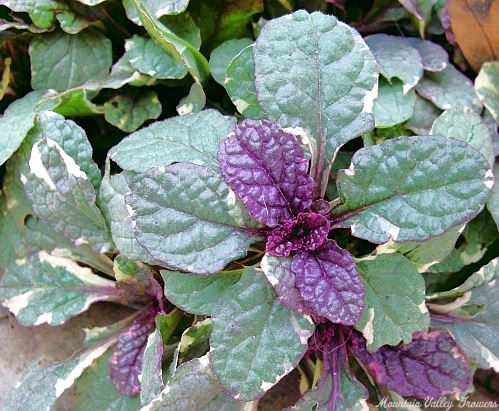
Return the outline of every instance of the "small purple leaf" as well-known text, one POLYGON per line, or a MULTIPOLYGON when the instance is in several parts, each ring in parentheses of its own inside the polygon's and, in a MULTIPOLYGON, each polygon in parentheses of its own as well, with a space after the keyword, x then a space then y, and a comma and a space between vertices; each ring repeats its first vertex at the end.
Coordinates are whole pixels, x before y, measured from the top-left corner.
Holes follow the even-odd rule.
POLYGON ((142 313, 134 320, 129 328, 119 336, 118 341, 110 361, 110 374, 112 382, 123 395, 130 396, 137 395, 140 391, 140 383, 138 377, 142 370, 144 352, 149 334, 154 330, 157 310, 152 307, 142 313))
POLYGON ((412 342, 406 345, 390 346, 383 346, 372 354, 367 351, 364 338, 359 336, 353 337, 354 354, 372 371, 376 381, 403 396, 409 396, 419 398, 438 398, 466 390, 472 381, 472 372, 465 357, 461 353, 452 337, 440 332, 434 331, 426 333, 415 333, 412 342))
POLYGON ((330 227, 328 219, 319 214, 311 213, 299 213, 296 219, 286 221, 284 224, 275 228, 267 239, 266 248, 267 253, 278 256, 289 256, 292 251, 303 250, 314 250, 323 244, 327 237, 330 227))
POLYGON ((259 222, 268 226, 273 227, 295 217, 312 203, 312 191, 315 184, 308 174, 308 160, 305 159, 303 150, 294 135, 285 132, 275 124, 266 120, 252 120, 246 119, 239 123, 236 127, 220 145, 218 156, 223 177, 228 184, 245 205, 252 217, 259 222))
POLYGON ((355 261, 349 252, 339 247, 334 240, 327 240, 321 247, 313 251, 298 251, 293 258, 291 268, 295 276, 296 285, 307 305, 318 315, 325 317, 334 323, 340 323, 346 325, 354 325, 359 320, 364 304, 365 288, 356 269, 355 261))

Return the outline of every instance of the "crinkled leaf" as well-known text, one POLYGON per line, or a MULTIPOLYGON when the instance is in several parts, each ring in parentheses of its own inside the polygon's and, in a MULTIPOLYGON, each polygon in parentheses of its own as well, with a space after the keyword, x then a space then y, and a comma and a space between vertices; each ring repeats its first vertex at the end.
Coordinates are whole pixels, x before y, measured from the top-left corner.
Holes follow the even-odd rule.
POLYGON ((89 80, 102 79, 108 75, 112 62, 111 41, 101 34, 90 30, 86 30, 75 35, 58 32, 34 37, 30 44, 31 68, 32 73, 31 82, 33 89, 38 90, 54 89, 59 92, 82 85, 89 80))
POLYGON ((155 327, 155 319, 157 312, 155 308, 148 308, 139 314, 133 321, 129 328, 122 333, 119 337, 110 361, 110 376, 113 383, 120 393, 127 396, 133 396, 138 394, 140 390, 139 374, 141 374, 143 365, 144 353, 149 336, 153 331, 155 327))
MULTIPOLYGON (((202 82, 209 74, 209 64, 205 58, 198 50, 195 46, 158 20, 151 9, 151 5, 145 0, 126 0, 125 6, 133 8, 136 10, 140 20, 151 37, 165 52, 170 53, 185 65, 196 82, 202 82)), ((180 34, 185 35, 185 33, 180 34)))
POLYGON ((411 242, 395 243, 391 242, 378 246, 376 250, 377 254, 396 252, 404 255, 415 267, 421 273, 426 272, 429 268, 438 263, 445 260, 455 249, 456 243, 463 230, 463 226, 458 226, 450 229, 442 235, 419 242, 411 242))
POLYGON ((417 331, 426 331, 429 325, 430 319, 425 303, 425 283, 423 277, 419 274, 410 261, 400 254, 382 254, 371 260, 362 260, 357 263, 357 268, 364 282, 366 289, 365 306, 360 319, 355 326, 366 338, 367 347, 371 352, 385 345, 395 345, 401 342, 407 343, 411 341, 413 333, 417 331))
POLYGON ((189 163, 177 163, 169 166, 153 168, 146 173, 133 176, 130 182, 130 191, 126 196, 126 201, 134 226, 135 237, 156 261, 167 267, 200 274, 213 274, 220 270, 229 262, 246 254, 247 247, 258 238, 255 231, 256 225, 251 219, 241 203, 237 201, 219 174, 205 167, 189 163))
POLYGON ((435 119, 441 114, 441 110, 437 108, 434 104, 416 94, 416 98, 415 102, 413 115, 411 117, 403 126, 412 131, 418 135, 428 135, 435 119))
POLYGON ((266 245, 266 253, 278 256, 289 256, 293 251, 302 250, 315 250, 323 244, 327 237, 330 230, 330 225, 328 220, 324 215, 308 212, 298 213, 296 218, 285 222, 273 230, 267 238, 266 245))
POLYGON ((420 54, 405 38, 381 33, 367 36, 365 40, 376 59, 380 73, 387 79, 397 78, 403 81, 406 90, 415 87, 423 75, 423 67, 422 58, 420 54))
POLYGON ((483 64, 475 80, 475 90, 477 95, 480 100, 492 115, 497 123, 499 123, 499 62, 488 62, 483 64))
POLYGON ((156 44, 153 40, 138 36, 134 36, 132 39, 128 39, 125 43, 126 55, 131 66, 140 72, 159 79, 181 79, 187 75, 187 68, 170 54, 165 52, 161 47, 156 44))
POLYGON ((395 241, 421 241, 442 234, 451 227, 460 224, 476 216, 488 197, 493 183, 493 175, 485 158, 477 151, 462 141, 433 136, 417 136, 391 139, 379 145, 365 148, 356 152, 349 169, 340 171, 337 182, 342 204, 333 211, 340 221, 332 226, 350 228, 354 236, 376 243, 384 243, 391 239, 395 241))
POLYGON ((38 141, 33 145, 29 162, 30 175, 21 176, 27 194, 31 201, 35 212, 76 245, 88 244, 100 253, 109 248, 107 232, 103 218, 95 203, 96 197, 95 191, 85 172, 79 166, 54 140, 47 138, 38 141))
MULTIPOLYGON (((486 205, 499 231, 499 184, 494 184, 491 195, 487 201, 486 205)), ((494 164, 493 170, 496 181, 498 180, 499 176, 499 165, 494 164)))
MULTIPOLYGON (((462 351, 482 368, 492 368, 499 373, 499 342, 497 337, 499 330, 497 319, 499 315, 499 289, 498 284, 499 258, 495 258, 475 274, 471 276, 467 282, 457 289, 459 292, 466 291, 471 291, 471 295, 466 296, 466 305, 481 308, 479 312, 470 319, 466 320, 454 320, 450 323, 445 322, 441 325, 447 326, 462 351)), ((460 308, 457 314, 459 315, 464 308, 460 308)))
POLYGON ((295 283, 305 303, 315 314, 327 318, 332 322, 348 325, 354 325, 360 318, 364 305, 365 288, 356 269, 355 261, 349 252, 339 247, 334 240, 327 240, 321 247, 313 251, 298 251, 293 258, 291 269, 295 276, 295 283))
MULTIPOLYGON (((144 0, 143 3, 146 8, 158 19, 163 16, 173 14, 179 14, 185 11, 189 3, 189 0, 144 0)), ((137 10, 128 3, 124 2, 126 13, 128 18, 134 22, 135 24, 142 25, 137 10)))
POLYGON ((246 38, 240 39, 232 39, 225 42, 211 52, 209 63, 211 70, 211 75, 217 82, 223 86, 225 82, 227 69, 232 60, 245 48, 253 43, 252 39, 246 38))
POLYGON ((401 395, 419 398, 439 398, 447 395, 466 390, 472 381, 472 372, 465 357, 461 354, 453 339, 449 335, 436 331, 425 333, 415 333, 411 343, 394 347, 388 346, 383 347, 373 353, 369 353, 365 348, 364 341, 356 337, 354 344, 354 355, 363 362, 372 373, 377 382, 384 385, 401 395))
POLYGON ((121 394, 113 385, 109 377, 109 363, 112 350, 108 350, 106 353, 94 361, 91 366, 85 369, 74 385, 74 401, 71 407, 72 411, 93 411, 97 410, 116 411, 137 411, 141 405, 138 397, 128 397, 121 394))
POLYGON ((44 323, 52 325, 58 325, 64 323, 67 319, 88 309, 91 304, 98 301, 117 300, 117 293, 113 282, 100 277, 94 274, 91 269, 81 266, 69 259, 51 255, 44 251, 39 252, 25 259, 18 259, 6 269, 0 285, 0 300, 16 317, 19 322, 24 325, 38 325, 44 323))
POLYGON ((179 366, 157 399, 156 399, 148 406, 143 409, 143 411, 178 411, 193 410, 220 411, 237 411, 243 409, 244 403, 238 402, 224 395, 221 387, 214 375, 212 371, 209 356, 207 355, 197 358, 179 366))
POLYGON ((2 131, 0 138, 0 165, 4 163, 19 147, 29 131, 33 127, 35 119, 35 105, 39 101, 43 94, 34 90, 25 96, 16 100, 8 107, 0 118, 0 128, 2 131))
POLYGON ((391 83, 380 77, 378 95, 374 103, 373 111, 376 127, 390 127, 403 122, 411 118, 413 114, 416 98, 415 93, 413 89, 408 90, 404 90, 404 84, 397 79, 393 79, 391 83))
POLYGON ((262 108, 269 118, 284 127, 301 127, 308 131, 315 141, 320 155, 324 155, 324 146, 327 146, 327 160, 331 161, 337 149, 348 141, 372 129, 374 125, 371 113, 373 100, 376 95, 376 86, 377 72, 373 56, 358 33, 332 16, 328 16, 318 13, 309 14, 301 10, 292 14, 269 21, 264 27, 256 42, 254 51, 257 95, 262 108))
POLYGON ((149 335, 144 351, 142 371, 139 377, 140 383, 140 395, 141 405, 144 406, 153 401, 160 393, 163 388, 162 370, 163 348, 164 346, 162 336, 158 329, 157 329, 149 335))
POLYGON ((210 355, 215 373, 225 392, 239 400, 249 401, 260 397, 296 366, 307 349, 307 341, 313 331, 313 325, 310 320, 286 308, 279 302, 273 289, 261 271, 248 267, 239 282, 224 291, 213 311, 213 332, 210 341, 211 350, 210 355))
POLYGON ((261 108, 257 98, 255 82, 255 71, 253 53, 253 44, 244 49, 232 59, 227 68, 224 86, 229 96, 239 112, 246 117, 256 119, 266 117, 261 108))
POLYGON ((471 80, 459 71, 452 65, 448 65, 442 72, 428 72, 416 86, 416 90, 419 94, 432 102, 438 107, 444 110, 454 107, 461 106, 467 107, 477 112, 481 112, 482 108, 481 104, 476 96, 471 80))
POLYGON ((23 409, 32 410, 46 410, 51 409, 57 399, 65 391, 73 385, 78 377, 89 367, 93 364, 95 360, 102 356, 115 341, 111 341, 95 346, 72 358, 65 362, 53 364, 43 368, 36 365, 29 367, 20 380, 6 398, 2 399, 2 405, 5 409, 14 410, 18 410, 21 403, 23 409))
POLYGON ((441 46, 428 40, 412 37, 408 37, 404 39, 420 53, 424 70, 435 72, 441 71, 447 67, 449 60, 448 55, 444 48, 441 46))
POLYGON ((489 162, 493 166, 494 154, 492 143, 492 137, 487 126, 483 121, 480 115, 468 108, 464 107, 454 107, 443 112, 434 122, 430 131, 431 135, 439 135, 445 137, 452 137, 466 142, 480 151, 489 162))
POLYGON ((173 271, 162 270, 161 274, 165 283, 164 288, 165 297, 176 306, 189 313, 203 315, 211 315, 214 307, 221 295, 226 289, 239 281, 241 275, 239 271, 233 272, 229 271, 208 276, 203 276, 181 273, 173 271))
POLYGON ((127 177, 130 178, 131 172, 124 171, 122 173, 110 176, 108 170, 102 181, 99 194, 99 203, 103 213, 109 225, 112 238, 118 249, 122 255, 133 260, 144 261, 154 265, 154 261, 148 253, 138 242, 134 236, 132 222, 125 203, 125 194, 128 189, 128 184, 127 177))
POLYGON ((124 131, 129 132, 136 131, 145 121, 158 118, 162 110, 162 106, 155 91, 148 91, 139 95, 131 94, 120 94, 107 101, 104 105, 104 113, 106 121, 124 131))
POLYGON ((274 288, 281 303, 292 310, 304 314, 309 314, 313 311, 309 308, 308 308, 299 291, 296 285, 296 280, 295 275, 291 269, 292 257, 279 257, 267 254, 266 253, 261 262, 261 267, 268 280, 274 288))
POLYGON ((206 165, 213 169, 218 171, 218 163, 216 159, 216 155, 220 141, 234 128, 236 120, 232 117, 224 116, 214 110, 205 110, 198 113, 170 118, 153 124, 130 135, 110 150, 109 155, 122 169, 140 172, 147 171, 150 167, 166 165, 173 162, 188 161, 198 164, 206 165))
POLYGON ((273 227, 297 215, 312 203, 312 191, 315 183, 308 175, 308 161, 304 158, 304 153, 295 136, 285 132, 272 122, 265 120, 242 120, 220 145, 218 156, 220 163, 220 169, 226 182, 245 205, 252 217, 262 224, 273 227))

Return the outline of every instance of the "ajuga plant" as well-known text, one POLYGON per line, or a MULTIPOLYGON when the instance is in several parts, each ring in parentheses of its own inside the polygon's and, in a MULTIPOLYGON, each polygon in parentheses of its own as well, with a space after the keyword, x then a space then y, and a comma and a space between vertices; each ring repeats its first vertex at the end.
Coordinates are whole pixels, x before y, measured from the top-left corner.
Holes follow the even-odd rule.
POLYGON ((344 410, 393 407, 447 397, 453 399, 470 394, 476 368, 499 370, 497 258, 493 247, 498 237, 499 208, 493 169, 498 113, 498 65, 487 62, 474 83, 451 64, 447 50, 421 36, 437 34, 442 2, 428 2, 426 18, 403 2, 352 11, 344 2, 309 2, 308 11, 291 2, 227 2, 127 0, 19 2, 0 0, 3 27, 4 95, 12 101, 0 121, 0 155, 4 168, 1 203, 0 302, 24 325, 60 325, 98 301, 130 307, 134 312, 115 324, 87 329, 84 344, 65 362, 29 368, 2 402, 2 409, 57 409, 59 396, 73 386, 73 410, 214 410, 265 409, 265 394, 289 375, 297 377, 286 404, 291 410, 344 410), (29 58, 32 91, 22 97, 23 79, 22 62, 29 58), (370 34, 365 37, 333 15, 334 11, 370 34), (391 21, 407 35, 393 35, 391 21))

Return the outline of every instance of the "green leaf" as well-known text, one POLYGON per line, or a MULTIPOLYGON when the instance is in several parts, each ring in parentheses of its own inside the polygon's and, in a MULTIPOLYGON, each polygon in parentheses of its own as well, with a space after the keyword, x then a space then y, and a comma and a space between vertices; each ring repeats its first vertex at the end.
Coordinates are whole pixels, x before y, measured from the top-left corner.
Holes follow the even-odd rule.
POLYGON ((253 43, 252 39, 246 38, 240 39, 232 39, 225 42, 212 51, 209 62, 212 76, 217 82, 223 86, 225 82, 227 69, 232 60, 245 48, 253 43))
MULTIPOLYGON (((471 295, 467 298, 466 305, 483 306, 482 310, 470 320, 458 320, 451 323, 445 323, 454 337, 458 345, 462 352, 477 363, 480 368, 492 368, 499 373, 499 340, 496 338, 499 332, 499 327, 497 321, 499 314, 499 258, 496 258, 479 271, 483 271, 477 276, 485 281, 479 286, 471 289, 471 295)), ((472 281, 476 283, 476 277, 472 281)), ((465 287, 468 288, 470 284, 465 287)))
POLYGON ((73 12, 68 10, 66 12, 65 10, 57 13, 55 18, 59 21, 61 29, 65 32, 69 34, 76 34, 89 27, 91 22, 84 17, 80 16, 73 12))
POLYGON ((188 95, 180 100, 176 108, 178 114, 182 116, 193 113, 197 113, 201 111, 204 107, 206 103, 206 96, 202 87, 199 83, 192 83, 191 87, 188 95))
POLYGON ((51 255, 44 251, 40 252, 25 259, 18 259, 7 268, 0 284, 0 300, 16 317, 19 322, 24 325, 38 325, 44 323, 52 325, 58 325, 64 323, 67 319, 84 311, 93 303, 99 301, 116 299, 117 293, 113 282, 97 276, 88 268, 82 267, 72 260, 62 257, 51 255))
POLYGON ((129 216, 125 202, 125 194, 128 189, 128 185, 127 176, 130 177, 130 173, 125 171, 120 174, 110 176, 108 169, 102 181, 99 196, 99 202, 104 216, 109 225, 110 230, 113 241, 122 255, 132 260, 143 261, 154 265, 154 261, 144 248, 138 243, 134 236, 131 217, 129 216))
POLYGON ((89 6, 94 6, 104 2, 104 1, 108 1, 106 0, 76 0, 83 4, 89 6))
POLYGON ((368 35, 365 40, 376 59, 380 73, 389 81, 395 77, 403 81, 405 91, 415 87, 423 75, 423 67, 422 58, 418 51, 407 42, 403 37, 384 34, 368 35))
POLYGON ((413 116, 403 125, 408 129, 412 131, 418 135, 428 135, 435 119, 441 114, 441 110, 437 108, 434 104, 416 94, 416 98, 415 102, 413 116))
MULTIPOLYGON (((175 14, 179 14, 185 11, 189 3, 189 0, 143 0, 144 6, 158 19, 164 15, 175 14)), ((129 3, 125 1, 124 4, 126 12, 128 18, 136 24, 142 25, 139 16, 136 9, 129 3)))
POLYGON ((438 263, 445 260, 455 249, 455 245, 464 227, 461 226, 452 228, 442 235, 420 242, 411 242, 397 243, 389 242, 379 246, 375 249, 377 254, 397 252, 403 255, 412 262, 412 263, 420 273, 426 272, 429 268, 438 263))
POLYGON ((176 328, 182 319, 184 314, 178 309, 174 309, 167 314, 163 314, 161 313, 157 315, 156 320, 156 324, 157 328, 161 335, 164 342, 167 343, 174 332, 176 328))
POLYGON ((165 297, 176 306, 189 313, 203 315, 212 315, 213 308, 223 292, 228 288, 239 281, 241 274, 239 271, 233 272, 229 271, 209 276, 203 276, 181 273, 172 271, 162 270, 161 273, 165 284, 164 289, 165 297))
POLYGON ((487 126, 483 121, 480 115, 466 107, 455 107, 443 112, 434 122, 430 131, 431 135, 440 135, 444 137, 452 137, 466 142, 480 151, 489 162, 493 166, 494 154, 492 143, 492 137, 487 126))
POLYGON ((429 100, 442 110, 446 110, 455 107, 462 106, 467 107, 479 113, 481 112, 482 106, 475 94, 472 82, 463 74, 453 66, 449 64, 442 72, 427 72, 417 85, 416 90, 419 94, 429 100))
POLYGON ((376 127, 390 127, 410 119, 413 114, 416 98, 415 93, 413 89, 408 90, 404 90, 404 84, 395 78, 390 84, 385 78, 380 78, 378 95, 374 103, 373 111, 376 127))
MULTIPOLYGON (((189 6, 189 11, 201 31, 204 49, 211 50, 228 40, 254 36, 253 28, 255 16, 264 12, 264 0, 237 0, 239 1, 216 0, 208 2, 201 0, 191 0, 189 6)), ((265 10, 270 6, 266 3, 265 10)))
POLYGON ((209 65, 206 59, 197 49, 197 47, 180 37, 173 31, 160 22, 151 11, 149 6, 145 0, 127 0, 127 3, 137 11, 141 22, 153 40, 168 53, 170 53, 185 65, 192 76, 197 82, 202 82, 209 76, 209 65))
POLYGON ((232 59, 226 70, 225 87, 229 96, 239 112, 248 118, 258 119, 265 117, 257 98, 255 82, 255 71, 253 53, 254 46, 250 45, 244 49, 232 59))
MULTIPOLYGON (((65 362, 54 364, 44 368, 40 368, 35 365, 29 368, 22 376, 16 387, 3 401, 2 405, 5 409, 14 410, 19 409, 19 405, 22 404, 22 408, 28 410, 46 410, 51 409, 56 400, 69 388, 74 384, 76 379, 89 367, 93 364, 95 360, 102 356, 114 342, 111 340, 89 349, 65 362)), ((87 396, 86 401, 94 406, 94 403, 89 401, 87 396)))
POLYGON ((142 372, 140 378, 141 385, 140 396, 141 405, 144 406, 152 402, 161 392, 164 386, 162 375, 163 340, 161 334, 156 327, 156 330, 149 335, 144 352, 144 356, 142 368, 142 372))
POLYGON ((209 356, 206 355, 200 358, 197 358, 179 366, 158 398, 153 401, 150 405, 142 409, 144 411, 176 411, 195 410, 218 411, 235 411, 242 410, 244 405, 224 395, 220 386, 212 372, 209 360, 209 356))
POLYGON ((349 169, 340 171, 337 182, 342 204, 334 209, 333 227, 350 228, 354 236, 379 244, 391 240, 400 242, 407 241, 422 241, 442 234, 451 227, 461 224, 477 215, 489 195, 493 182, 493 175, 485 158, 473 148, 461 141, 434 136, 397 137, 378 145, 356 151, 349 169))
POLYGON ((22 142, 34 124, 35 116, 35 105, 39 101, 43 94, 39 92, 34 91, 21 98, 16 100, 8 107, 0 118, 0 130, 2 130, 0 137, 0 165, 4 163, 20 146, 22 142))
POLYGON ((39 104, 41 108, 45 108, 53 111, 66 117, 74 117, 95 115, 96 113, 100 113, 99 107, 90 101, 90 94, 94 94, 82 88, 76 88, 59 93, 54 90, 49 90, 44 96, 39 104))
POLYGON ((357 268, 364 282, 366 289, 365 306, 360 319, 355 328, 362 332, 366 340, 368 349, 373 352, 384 345, 396 345, 401 342, 408 343, 412 340, 412 334, 417 331, 426 331, 429 325, 430 319, 425 303, 425 283, 423 277, 419 274, 410 261, 400 254, 395 253, 378 255, 375 259, 360 260, 357 264, 357 268))
POLYGON ((201 46, 201 38, 199 29, 192 18, 189 13, 185 12, 178 15, 171 15, 165 16, 160 19, 160 22, 178 36, 194 46, 198 51, 201 46))
POLYGON ((475 90, 478 97, 483 104, 492 115, 497 123, 499 123, 499 62, 495 61, 496 62, 487 62, 483 64, 475 80, 475 90))
POLYGON ((85 369, 74 385, 74 402, 71 408, 72 411, 93 411, 97 410, 116 411, 137 411, 140 407, 139 397, 128 397, 121 394, 114 386, 109 377, 109 364, 112 350, 107 350, 105 354, 95 360, 92 365, 85 369))
MULTIPOLYGON (((327 145, 326 158, 328 162, 332 160, 337 149, 350 140, 373 129, 372 102, 376 96, 377 82, 377 71, 374 58, 359 34, 350 27, 331 16, 315 13, 309 14, 303 10, 269 21, 264 27, 256 42, 254 51, 257 94, 261 107, 270 119, 285 127, 301 127, 307 131, 315 141, 319 154, 324 152, 327 145)), ((320 171, 327 165, 319 163, 320 171)))
POLYGON ((30 16, 36 26, 45 29, 51 28, 55 20, 57 10, 64 9, 67 7, 59 1, 51 0, 0 0, 0 4, 7 7, 16 12, 27 12, 30 16))
MULTIPOLYGON (((492 193, 488 200, 486 204, 489 211, 499 231, 499 185, 497 182, 492 188, 492 193)), ((494 164, 493 171, 496 181, 499 181, 499 165, 494 164)))
POLYGON ((201 112, 183 116, 174 117, 151 125, 130 135, 110 150, 109 155, 122 169, 140 172, 146 171, 152 167, 166 165, 173 162, 188 161, 198 164, 206 165, 215 170, 219 169, 216 157, 218 150, 219 142, 226 137, 236 124, 236 120, 232 117, 223 116, 217 110, 205 110, 201 112))
POLYGON ((111 41, 101 34, 90 30, 86 30, 75 35, 58 32, 34 37, 30 43, 31 69, 32 74, 31 83, 33 89, 38 90, 54 89, 59 92, 83 85, 86 81, 106 78, 112 63, 112 56, 111 41))
POLYGON ((99 252, 105 252, 109 247, 107 230, 102 216, 95 203, 96 197, 95 191, 86 174, 75 161, 53 140, 47 138, 34 143, 29 162, 30 175, 20 175, 27 194, 37 215, 41 217, 76 245, 87 244, 99 252))
POLYGON ((183 65, 170 54, 166 52, 152 40, 135 35, 132 39, 127 39, 125 43, 126 55, 132 67, 140 72, 159 79, 181 79, 187 75, 187 68, 183 65))
POLYGON ((262 272, 249 267, 243 274, 239 282, 224 291, 212 313, 213 331, 210 341, 210 357, 213 363, 213 369, 226 393, 239 400, 250 401, 260 397, 296 366, 306 351, 308 338, 312 335, 314 328, 311 320, 296 313, 283 306, 279 301, 272 287, 262 272))
POLYGON ((122 130, 126 132, 132 132, 139 128, 142 124, 148 120, 158 118, 162 110, 161 104, 155 91, 147 91, 139 95, 123 94, 118 95, 107 101, 104 105, 104 113, 106 121, 122 130))
POLYGON ((243 205, 235 197, 223 180, 219 173, 213 171, 206 167, 188 163, 179 163, 164 167, 151 168, 148 172, 134 176, 130 182, 130 190, 125 199, 134 224, 135 237, 147 250, 155 260, 167 267, 200 274, 212 274, 222 269, 227 263, 245 255, 248 246, 258 238, 252 234, 257 225, 250 217, 243 205))

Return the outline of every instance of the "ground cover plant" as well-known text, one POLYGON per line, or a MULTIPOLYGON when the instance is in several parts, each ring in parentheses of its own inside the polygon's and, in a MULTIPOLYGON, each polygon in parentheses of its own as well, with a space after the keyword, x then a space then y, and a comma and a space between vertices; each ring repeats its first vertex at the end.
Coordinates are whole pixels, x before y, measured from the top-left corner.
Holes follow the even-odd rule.
MULTIPOLYGON (((74 389, 73 410, 205 410, 257 409, 261 398, 293 371, 300 396, 287 404, 290 410, 334 410, 402 408, 445 397, 455 400, 466 398, 477 386, 476 370, 499 371, 499 315, 498 256, 499 194, 494 182, 499 114, 499 61, 463 41, 458 1, 238 1, 61 0, 23 1, 0 0, 3 115, 0 119, 1 198, 0 301, 23 326, 60 325, 100 301, 133 308, 133 314, 110 326, 85 329, 85 342, 69 360, 46 367, 31 366, 2 404, 3 409, 51 409, 65 390, 74 389)), ((486 28, 498 13, 496 5, 485 2, 482 9, 465 9, 483 21, 481 34, 492 47, 498 39, 486 28)))

